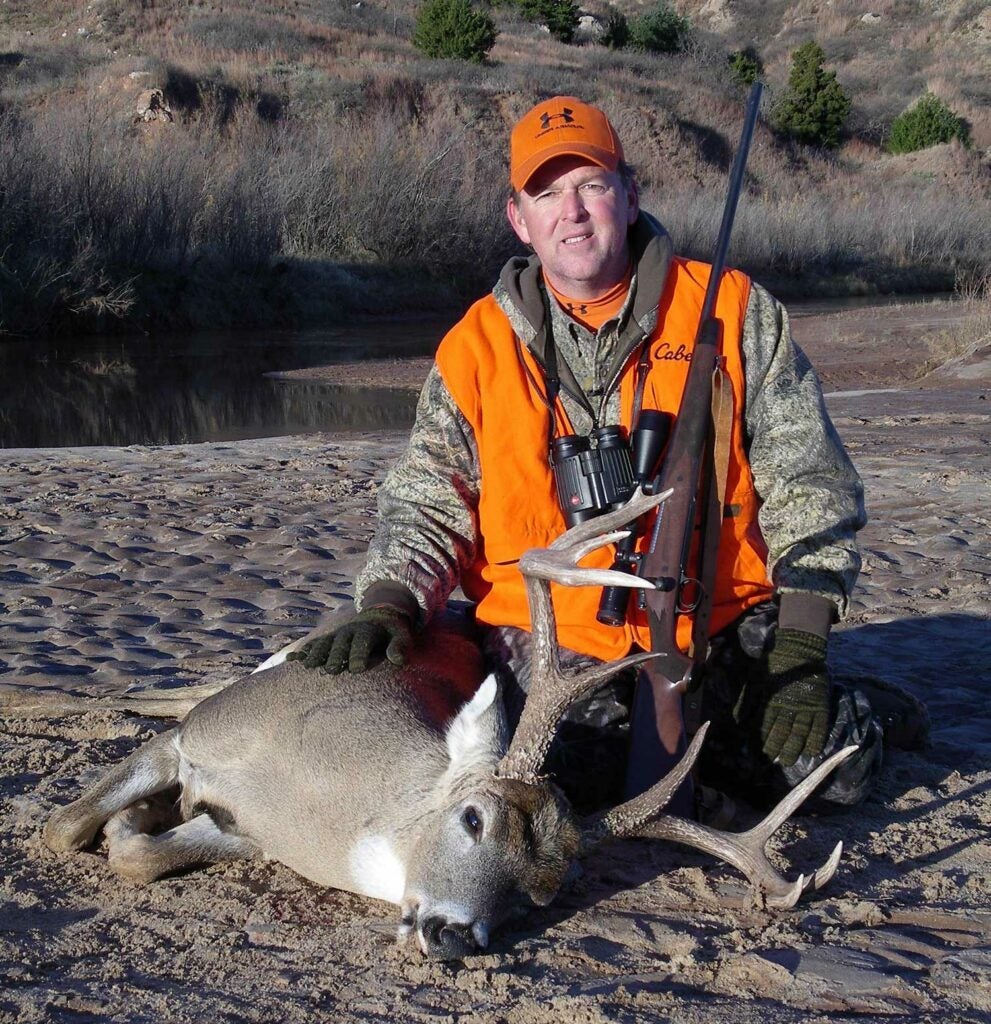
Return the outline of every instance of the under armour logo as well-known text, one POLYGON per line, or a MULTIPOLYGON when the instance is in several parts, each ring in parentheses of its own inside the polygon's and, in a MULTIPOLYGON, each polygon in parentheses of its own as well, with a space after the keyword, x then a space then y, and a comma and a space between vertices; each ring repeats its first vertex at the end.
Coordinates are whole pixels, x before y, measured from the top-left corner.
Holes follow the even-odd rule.
POLYGON ((587 306, 584 304, 576 305, 572 303, 568 303, 567 306, 568 312, 572 315, 578 314, 579 315, 586 315, 588 311, 587 306))
POLYGON ((542 113, 540 116, 541 124, 541 130, 545 131, 549 129, 552 121, 557 118, 563 119, 564 124, 571 124, 574 122, 573 111, 569 108, 563 108, 561 113, 557 114, 542 113))

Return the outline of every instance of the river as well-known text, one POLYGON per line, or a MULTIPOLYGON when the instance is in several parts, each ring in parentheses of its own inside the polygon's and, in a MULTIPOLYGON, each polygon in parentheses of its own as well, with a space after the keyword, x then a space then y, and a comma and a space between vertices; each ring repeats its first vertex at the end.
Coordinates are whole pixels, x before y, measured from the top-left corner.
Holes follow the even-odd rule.
MULTIPOLYGON (((415 411, 415 395, 405 390, 338 386, 273 378, 272 373, 327 364, 430 355, 454 318, 359 324, 339 328, 292 331, 213 332, 206 334, 146 337, 105 336, 0 342, 0 448, 186 443, 284 435, 325 430, 342 431, 409 428, 415 411)), ((830 299, 788 303, 793 316, 817 315, 837 310, 920 300, 934 296, 830 299)))

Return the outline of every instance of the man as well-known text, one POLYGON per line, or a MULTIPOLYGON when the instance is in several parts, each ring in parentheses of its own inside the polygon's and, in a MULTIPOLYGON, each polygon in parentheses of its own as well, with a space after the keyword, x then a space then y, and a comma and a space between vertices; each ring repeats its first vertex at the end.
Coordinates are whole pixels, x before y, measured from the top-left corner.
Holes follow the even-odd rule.
MULTIPOLYGON (((572 96, 541 101, 519 121, 511 133, 509 223, 534 255, 509 261, 492 293, 476 303, 443 340, 422 394, 408 448, 380 490, 378 527, 356 587, 356 616, 336 633, 312 642, 302 655, 309 666, 361 671, 377 653, 400 663, 411 636, 442 606, 459 582, 474 606, 489 661, 501 671, 510 705, 528 689, 528 613, 517 561, 526 548, 547 544, 565 528, 547 456, 553 438, 615 423, 631 429, 635 407, 677 414, 710 267, 677 257, 662 225, 640 209, 636 180, 606 114, 572 96)), ((880 764, 881 732, 864 695, 832 686, 825 662, 829 625, 845 612, 860 563, 854 534, 865 522, 862 487, 826 413, 819 385, 805 357, 792 343, 786 311, 763 289, 735 270, 722 280, 716 309, 734 405, 726 502, 712 615, 712 641, 702 689, 703 717, 714 721, 701 761, 702 780, 759 801, 776 797, 838 748, 852 742, 862 749, 838 771, 824 798, 841 804, 861 800, 880 764)), ((559 744, 557 769, 587 803, 614 800, 629 705, 629 681, 606 688, 572 713, 572 744, 559 744)), ((616 658, 650 642, 645 614, 632 603, 624 627, 597 623, 598 591, 581 587, 555 595, 559 637, 567 663, 616 658)), ((691 616, 684 616, 677 636, 687 645, 691 616)))

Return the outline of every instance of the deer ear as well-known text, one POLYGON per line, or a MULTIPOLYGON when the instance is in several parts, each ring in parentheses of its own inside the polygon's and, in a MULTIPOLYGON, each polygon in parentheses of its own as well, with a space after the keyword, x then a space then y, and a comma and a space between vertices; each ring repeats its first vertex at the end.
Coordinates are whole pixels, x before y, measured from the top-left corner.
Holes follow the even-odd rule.
POLYGON ((446 744, 452 768, 456 769, 465 763, 496 762, 505 751, 507 740, 507 727, 498 683, 495 674, 490 674, 481 685, 472 698, 461 709, 448 728, 446 735, 446 744))

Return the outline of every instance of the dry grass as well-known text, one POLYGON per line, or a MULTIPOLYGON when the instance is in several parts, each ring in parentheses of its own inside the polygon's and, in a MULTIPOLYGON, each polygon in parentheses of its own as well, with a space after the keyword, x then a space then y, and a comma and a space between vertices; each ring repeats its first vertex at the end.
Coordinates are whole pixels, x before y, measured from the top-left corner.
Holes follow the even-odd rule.
MULTIPOLYGON (((116 318, 143 325, 296 320, 342 307, 382 311, 447 297, 468 298, 490 285, 500 263, 517 248, 502 215, 507 127, 540 95, 576 92, 612 114, 643 182, 646 206, 662 216, 682 250, 704 257, 711 249, 742 112, 742 95, 728 78, 724 55, 736 41, 699 33, 686 55, 657 57, 562 45, 501 7, 493 11, 503 31, 486 67, 425 59, 409 43, 417 1, 281 0, 188 3, 184 0, 104 0, 100 3, 6 0, 0 35, 0 189, 0 330, 26 332, 107 325, 116 318), (132 127, 134 95, 153 85, 163 88, 178 119, 173 126, 132 127)), ((879 111, 900 112, 909 88, 928 84, 954 99, 980 132, 985 114, 966 47, 960 50, 959 73, 922 55, 934 32, 894 0, 876 6, 883 26, 864 27, 853 0, 789 5, 742 0, 733 9, 766 39, 771 85, 785 81, 789 41, 824 32, 847 80, 860 82, 856 112, 862 133, 833 158, 782 144, 759 128, 732 254, 736 263, 788 290, 931 286, 988 270, 991 190, 986 166, 973 153, 953 152, 932 166, 884 155, 879 111), (901 32, 904 52, 884 55, 883 33, 901 32)), ((956 3, 954 25, 936 31, 966 33, 972 21, 966 3, 956 3)), ((681 2, 680 8, 694 14, 702 4, 681 2)))
POLYGON ((964 363, 980 353, 985 360, 991 353, 991 275, 962 274, 958 280, 955 290, 956 294, 954 324, 952 329, 941 329, 922 338, 928 354, 917 367, 914 377, 919 380, 936 371, 964 363))

